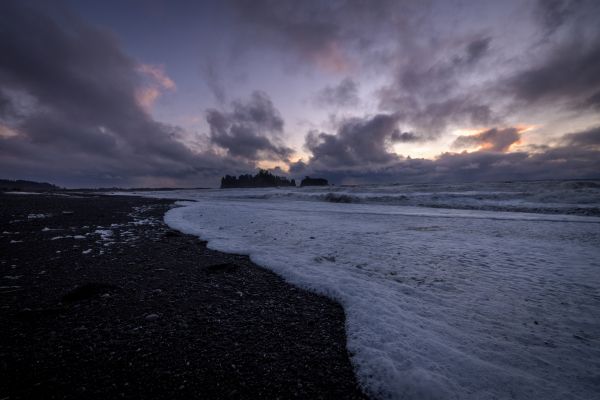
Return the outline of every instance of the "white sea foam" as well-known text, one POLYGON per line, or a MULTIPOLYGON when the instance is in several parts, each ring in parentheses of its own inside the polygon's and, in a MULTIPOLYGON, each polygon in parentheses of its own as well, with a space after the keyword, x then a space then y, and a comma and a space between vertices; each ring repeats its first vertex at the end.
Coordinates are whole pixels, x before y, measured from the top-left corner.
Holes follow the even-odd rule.
POLYGON ((110 240, 112 239, 113 235, 113 231, 108 229, 97 229, 93 232, 96 234, 100 235, 101 240, 105 241, 110 240))
POLYGON ((253 261, 275 271, 292 283, 338 299, 346 311, 348 343, 359 380, 371 394, 381 397, 416 399, 487 399, 498 398, 591 399, 598 395, 600 367, 600 218, 574 215, 540 214, 364 204, 344 204, 299 200, 297 196, 273 196, 276 190, 250 190, 149 193, 144 195, 194 199, 168 212, 164 219, 170 226, 208 241, 209 247, 222 251, 249 254, 253 261))
POLYGON ((33 213, 31 213, 27 215, 27 219, 38 219, 47 218, 52 216, 51 214, 33 213))

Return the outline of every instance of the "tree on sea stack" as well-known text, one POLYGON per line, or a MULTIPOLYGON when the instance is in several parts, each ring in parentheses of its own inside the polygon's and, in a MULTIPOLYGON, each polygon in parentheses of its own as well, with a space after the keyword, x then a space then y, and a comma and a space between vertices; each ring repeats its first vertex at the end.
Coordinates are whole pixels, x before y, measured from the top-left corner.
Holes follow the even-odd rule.
POLYGON ((296 186, 295 179, 290 180, 287 178, 274 175, 267 170, 262 169, 255 175, 247 174, 243 174, 238 177, 227 175, 221 178, 221 188, 241 188, 264 187, 281 187, 296 186))
POLYGON ((306 176, 301 182, 301 187, 306 186, 327 186, 329 185, 327 179, 321 178, 312 178, 308 176, 306 176))

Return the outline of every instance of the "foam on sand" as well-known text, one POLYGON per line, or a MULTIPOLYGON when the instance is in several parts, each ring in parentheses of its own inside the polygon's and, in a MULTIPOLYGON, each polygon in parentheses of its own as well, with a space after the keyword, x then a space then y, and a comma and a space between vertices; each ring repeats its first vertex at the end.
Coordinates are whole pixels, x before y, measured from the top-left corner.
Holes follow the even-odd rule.
POLYGON ((353 356, 359 379, 371 392, 383 397, 424 399, 429 398, 592 398, 598 391, 596 380, 600 370, 600 311, 598 262, 600 239, 600 225, 593 218, 584 223, 546 220, 547 215, 492 219, 476 212, 471 219, 462 212, 455 217, 429 208, 424 214, 393 213, 381 206, 357 205, 350 207, 324 203, 235 201, 200 201, 169 211, 164 219, 172 227, 208 240, 210 247, 221 251, 249 254, 252 260, 277 272, 293 283, 333 297, 341 302, 347 314, 348 347, 353 356))
MULTIPOLYGON (((530 208, 541 213, 504 212, 481 203, 484 210, 441 208, 303 200, 304 190, 284 189, 143 193, 150 196, 194 199, 169 211, 164 218, 170 226, 208 241, 208 246, 217 250, 250 255, 253 261, 274 271, 293 283, 339 300, 347 314, 348 347, 360 382, 376 397, 406 399, 493 399, 500 398, 595 399, 600 389, 600 219, 578 211, 583 192, 591 209, 598 209, 598 197, 589 184, 560 195, 555 184, 543 184, 544 193, 524 196, 540 198, 530 208), (561 208, 578 215, 549 214, 547 200, 554 203, 562 198, 561 208)), ((479 201, 481 186, 465 192, 473 202, 479 201)), ((365 197, 382 189, 352 188, 365 197)), ((516 196, 511 202, 522 204, 516 196)))

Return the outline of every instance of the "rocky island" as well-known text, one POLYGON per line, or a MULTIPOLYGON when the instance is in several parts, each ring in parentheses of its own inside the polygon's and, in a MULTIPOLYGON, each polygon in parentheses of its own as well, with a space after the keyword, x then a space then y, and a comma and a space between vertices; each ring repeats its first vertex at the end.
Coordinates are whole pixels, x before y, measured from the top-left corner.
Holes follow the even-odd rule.
POLYGON ((308 186, 328 186, 328 182, 327 179, 321 178, 313 178, 306 176, 301 182, 301 187, 308 186))
POLYGON ((285 187, 290 186, 295 187, 296 185, 294 178, 290 180, 287 178, 274 175, 266 170, 261 170, 255 175, 247 174, 241 175, 238 177, 227 175, 221 179, 221 189, 228 188, 244 188, 267 187, 285 187))

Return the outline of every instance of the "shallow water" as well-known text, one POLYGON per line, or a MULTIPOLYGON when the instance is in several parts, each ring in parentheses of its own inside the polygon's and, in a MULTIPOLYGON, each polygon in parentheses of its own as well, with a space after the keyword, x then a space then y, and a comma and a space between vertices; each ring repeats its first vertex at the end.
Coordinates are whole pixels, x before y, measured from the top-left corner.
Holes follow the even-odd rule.
POLYGON ((370 392, 384 398, 490 398, 594 398, 600 390, 600 219, 576 210, 599 207, 598 187, 585 183, 579 186, 570 182, 539 184, 537 196, 529 183, 528 195, 520 195, 527 185, 511 184, 448 186, 433 185, 338 188, 221 190, 144 193, 152 196, 193 199, 168 212, 164 219, 170 226, 209 241, 209 247, 223 251, 247 254, 257 263, 271 269, 297 285, 331 296, 344 306, 347 316, 348 345, 359 379, 370 392), (438 199, 427 207, 371 200, 383 194, 394 197, 438 199), (326 201, 328 192, 364 198, 351 204, 326 201), (498 211, 499 203, 507 210, 506 200, 522 208, 525 203, 533 213, 498 211), (492 193, 506 193, 488 205, 492 193), (448 198, 459 205, 452 208, 448 198))

